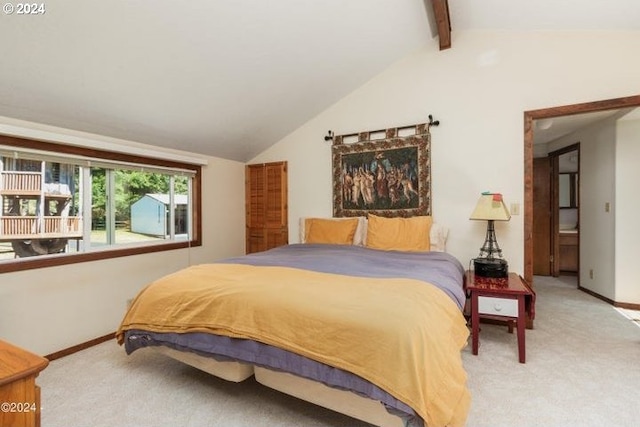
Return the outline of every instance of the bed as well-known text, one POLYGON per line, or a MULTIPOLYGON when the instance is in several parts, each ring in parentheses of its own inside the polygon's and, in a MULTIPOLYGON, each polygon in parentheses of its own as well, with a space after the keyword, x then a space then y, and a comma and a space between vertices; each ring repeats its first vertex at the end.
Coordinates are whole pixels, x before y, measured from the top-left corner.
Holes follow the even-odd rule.
POLYGON ((148 285, 134 300, 115 335, 128 353, 144 348, 153 349, 226 380, 239 382, 253 376, 264 385, 382 427, 464 425, 470 402, 460 351, 466 344, 469 333, 462 313, 465 299, 462 287, 463 267, 453 256, 441 251, 446 230, 431 223, 417 234, 413 223, 406 231, 413 237, 394 231, 391 239, 420 240, 421 250, 394 247, 377 237, 370 216, 369 221, 357 217, 352 222, 323 219, 304 219, 300 242, 253 254, 190 267, 164 277, 148 285))

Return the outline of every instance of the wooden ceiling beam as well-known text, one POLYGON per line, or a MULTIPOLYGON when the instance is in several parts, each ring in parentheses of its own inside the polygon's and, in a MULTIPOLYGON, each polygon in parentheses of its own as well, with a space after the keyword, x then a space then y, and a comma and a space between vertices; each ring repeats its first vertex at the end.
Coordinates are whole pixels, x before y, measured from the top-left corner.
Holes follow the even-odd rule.
POLYGON ((441 51, 451 47, 451 27, 448 3, 448 0, 432 0, 433 9, 439 37, 439 45, 441 51))

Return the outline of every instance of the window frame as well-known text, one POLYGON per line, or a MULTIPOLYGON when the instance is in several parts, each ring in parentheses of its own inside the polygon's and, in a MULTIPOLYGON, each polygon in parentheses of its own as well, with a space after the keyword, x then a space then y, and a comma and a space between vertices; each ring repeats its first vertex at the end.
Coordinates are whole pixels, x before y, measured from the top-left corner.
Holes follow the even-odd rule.
POLYGON ((52 142, 48 142, 12 136, 0 135, 0 145, 50 152, 60 155, 79 156, 116 162, 129 163, 170 168, 185 169, 193 172, 192 193, 191 201, 192 207, 192 235, 190 240, 182 241, 159 242, 151 245, 131 246, 119 248, 115 246, 103 250, 51 256, 23 258, 0 263, 0 274, 5 273, 80 263, 150 253, 202 246, 202 166, 178 161, 148 157, 117 152, 52 142))

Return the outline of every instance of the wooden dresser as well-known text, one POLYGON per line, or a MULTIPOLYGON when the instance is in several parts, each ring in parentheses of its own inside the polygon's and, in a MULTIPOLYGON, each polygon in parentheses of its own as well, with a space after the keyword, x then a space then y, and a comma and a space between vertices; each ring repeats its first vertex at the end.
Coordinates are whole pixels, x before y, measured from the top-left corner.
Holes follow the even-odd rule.
POLYGON ((40 427, 40 390, 35 381, 36 377, 48 364, 49 360, 0 340, 0 426, 7 427, 40 427))

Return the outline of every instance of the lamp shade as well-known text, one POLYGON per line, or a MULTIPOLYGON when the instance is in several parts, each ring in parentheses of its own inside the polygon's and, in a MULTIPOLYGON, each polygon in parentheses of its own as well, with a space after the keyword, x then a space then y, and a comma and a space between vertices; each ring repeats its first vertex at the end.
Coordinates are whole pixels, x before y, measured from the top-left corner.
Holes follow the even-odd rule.
POLYGON ((473 212, 470 217, 471 220, 484 220, 507 221, 509 220, 511 216, 504 202, 501 194, 497 193, 483 193, 480 197, 473 212))

